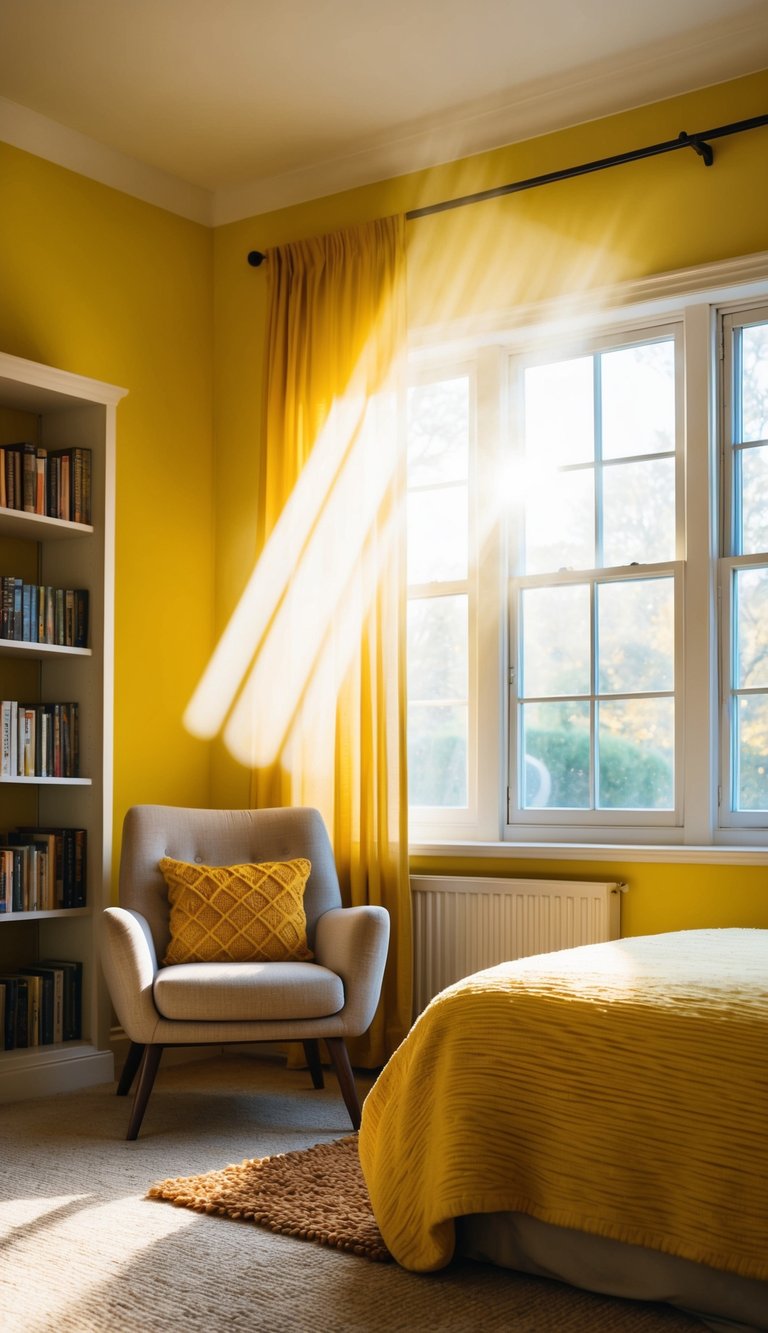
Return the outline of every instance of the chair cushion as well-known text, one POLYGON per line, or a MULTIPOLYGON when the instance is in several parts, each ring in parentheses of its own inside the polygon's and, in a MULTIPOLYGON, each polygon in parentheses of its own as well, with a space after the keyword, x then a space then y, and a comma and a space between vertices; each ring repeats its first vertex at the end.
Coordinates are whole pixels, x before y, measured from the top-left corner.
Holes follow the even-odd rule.
POLYGON ((153 991, 156 1008, 165 1018, 189 1021, 270 1021, 328 1017, 340 1011, 344 1004, 344 988, 340 976, 315 963, 197 963, 160 968, 155 978, 153 991))
POLYGON ((183 862, 164 856, 158 864, 169 889, 171 941, 162 960, 164 965, 200 962, 304 961, 314 957, 307 944, 303 894, 311 868, 310 861, 304 858, 284 862, 215 866, 183 862))

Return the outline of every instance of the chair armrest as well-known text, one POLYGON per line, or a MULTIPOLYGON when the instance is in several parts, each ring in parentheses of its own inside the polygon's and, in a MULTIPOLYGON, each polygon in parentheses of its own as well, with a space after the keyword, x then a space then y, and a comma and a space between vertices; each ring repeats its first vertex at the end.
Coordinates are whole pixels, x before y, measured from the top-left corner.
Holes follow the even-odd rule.
POLYGON ((135 1042, 145 1044, 152 1041, 159 1017, 153 1000, 153 983, 158 970, 155 948, 147 920, 138 913, 117 907, 109 907, 102 914, 102 966, 109 991, 119 1022, 130 1039, 135 1042))
POLYGON ((317 920, 315 943, 315 956, 318 963, 339 975, 344 983, 345 1001, 343 1013, 346 1036, 362 1035, 370 1025, 378 1003, 388 951, 390 924, 388 911, 381 906, 368 905, 354 907, 330 909, 317 920))

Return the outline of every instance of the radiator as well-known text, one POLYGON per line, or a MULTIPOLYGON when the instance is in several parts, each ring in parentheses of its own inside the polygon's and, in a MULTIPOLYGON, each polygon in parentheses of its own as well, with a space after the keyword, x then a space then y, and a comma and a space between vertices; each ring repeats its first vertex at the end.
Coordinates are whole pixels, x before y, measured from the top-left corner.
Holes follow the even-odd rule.
POLYGON ((620 898, 624 886, 614 883, 412 875, 411 880, 414 944, 414 1015, 418 1015, 432 997, 447 986, 476 971, 525 956, 619 938, 620 930, 620 898))

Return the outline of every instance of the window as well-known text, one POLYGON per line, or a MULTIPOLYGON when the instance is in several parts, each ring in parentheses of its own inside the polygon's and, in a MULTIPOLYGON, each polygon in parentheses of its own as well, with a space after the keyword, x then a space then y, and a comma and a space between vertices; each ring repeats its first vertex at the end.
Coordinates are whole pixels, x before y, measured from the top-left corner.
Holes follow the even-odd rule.
POLYGON ((407 505, 408 591, 407 635, 408 741, 409 806, 422 811, 465 811, 469 808, 470 758, 469 660, 470 570, 469 490, 471 431, 471 378, 466 372, 414 384, 408 391, 407 505))
POLYGON ((512 623, 510 820, 551 821, 553 810, 566 822, 599 822, 672 819, 678 811, 676 757, 679 710, 676 700, 676 622, 682 591, 676 556, 682 522, 677 501, 679 393, 676 388, 676 329, 635 340, 608 343, 586 354, 521 364, 513 381, 519 425, 515 476, 521 491, 512 546, 511 619, 512 623))
POLYGON ((527 844, 747 845, 764 840, 768 824, 768 310, 765 278, 745 289, 737 306, 731 293, 671 297, 623 311, 617 305, 563 331, 555 322, 493 338, 485 328, 476 348, 464 334, 459 357, 421 345, 408 395, 408 756, 411 841, 488 840, 527 844))
POLYGON ((721 569, 724 703, 722 725, 721 821, 726 825, 766 825, 768 810, 768 309, 726 315, 723 320, 723 559, 721 569))

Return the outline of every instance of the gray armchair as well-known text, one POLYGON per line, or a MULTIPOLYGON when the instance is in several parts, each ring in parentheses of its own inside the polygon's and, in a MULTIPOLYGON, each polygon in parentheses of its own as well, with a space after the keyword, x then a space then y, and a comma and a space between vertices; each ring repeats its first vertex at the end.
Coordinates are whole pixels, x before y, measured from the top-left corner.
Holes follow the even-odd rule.
POLYGON ((354 1129, 360 1126, 360 1106, 345 1040, 363 1033, 372 1021, 379 997, 388 948, 389 918, 385 908, 370 906, 343 908, 334 857, 320 812, 308 808, 216 810, 147 805, 130 808, 124 822, 119 881, 119 906, 106 909, 103 916, 102 962, 114 1009, 131 1043, 116 1093, 126 1095, 139 1075, 126 1138, 137 1138, 164 1046, 301 1041, 314 1087, 324 1087, 318 1040, 324 1039, 354 1129), (307 858, 312 864, 304 895, 308 944, 315 957, 309 962, 198 962, 161 966, 170 938, 168 889, 158 864, 164 857, 216 866, 307 858))

